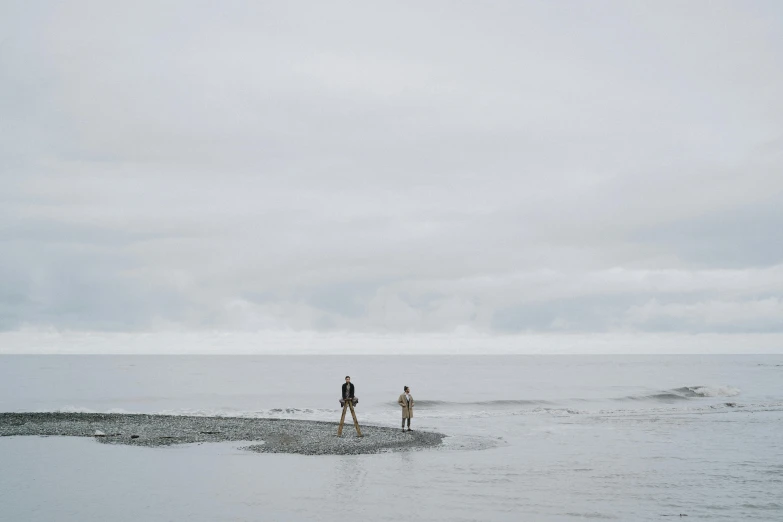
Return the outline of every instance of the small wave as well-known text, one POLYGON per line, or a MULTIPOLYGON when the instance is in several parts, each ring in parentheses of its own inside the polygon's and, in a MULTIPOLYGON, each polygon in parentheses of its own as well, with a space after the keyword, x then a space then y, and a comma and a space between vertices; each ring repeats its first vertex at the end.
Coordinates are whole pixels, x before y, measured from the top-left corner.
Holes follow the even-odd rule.
POLYGON ((715 387, 703 386, 687 386, 648 395, 636 395, 624 397, 616 400, 625 401, 653 401, 664 402, 687 401, 693 399, 715 397, 733 397, 740 394, 740 390, 731 386, 719 386, 715 387))
POLYGON ((48 413, 52 412, 57 413, 92 414, 136 414, 140 412, 129 411, 123 408, 113 408, 98 410, 81 406, 67 405, 53 410, 43 409, 38 409, 34 412, 41 413, 48 413))
POLYGON ((728 402, 717 404, 706 405, 693 402, 689 404, 699 404, 691 406, 675 408, 665 407, 655 407, 641 410, 633 409, 604 409, 589 413, 594 416, 607 417, 642 417, 672 415, 692 415, 715 414, 722 414, 738 412, 754 413, 769 412, 779 412, 783 411, 783 402, 773 402, 740 404, 733 402, 728 402))
POLYGON ((71 405, 67 405, 54 411, 60 413, 98 413, 97 410, 92 409, 84 407, 79 407, 71 405))
POLYGON ((639 396, 633 396, 624 398, 630 400, 649 400, 665 402, 678 401, 687 401, 689 398, 686 396, 677 393, 667 392, 655 394, 639 396))
POLYGON ((466 408, 472 409, 475 408, 502 408, 511 407, 542 406, 552 404, 552 402, 537 400, 507 399, 497 400, 466 402, 462 402, 435 400, 418 400, 415 402, 416 408, 423 408, 428 409, 437 408, 441 409, 466 408))
POLYGON ((684 387, 675 389, 674 391, 688 397, 732 397, 740 394, 741 390, 738 389, 731 386, 720 386, 716 387, 702 386, 692 386, 690 387, 684 387))

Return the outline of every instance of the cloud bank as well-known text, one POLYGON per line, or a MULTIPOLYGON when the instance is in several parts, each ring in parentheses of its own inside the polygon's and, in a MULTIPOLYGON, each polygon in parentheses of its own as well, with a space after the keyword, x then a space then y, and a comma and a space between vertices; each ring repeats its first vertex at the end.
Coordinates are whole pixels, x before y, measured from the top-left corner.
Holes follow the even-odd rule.
MULTIPOLYGON (((407 2, 385 3, 117 3, 6 2, 0 8, 0 337, 0 343, 35 352, 20 336, 40 340, 57 331, 108 336, 221 331, 288 339, 311 336, 376 339, 479 338, 613 339, 617 348, 634 336, 720 337, 739 351, 770 350, 783 336, 783 93, 783 9, 778 2, 604 3, 600 4, 407 2), (739 338, 766 339, 754 348, 739 338)), ((546 341, 540 351, 559 351, 559 344, 546 341)))

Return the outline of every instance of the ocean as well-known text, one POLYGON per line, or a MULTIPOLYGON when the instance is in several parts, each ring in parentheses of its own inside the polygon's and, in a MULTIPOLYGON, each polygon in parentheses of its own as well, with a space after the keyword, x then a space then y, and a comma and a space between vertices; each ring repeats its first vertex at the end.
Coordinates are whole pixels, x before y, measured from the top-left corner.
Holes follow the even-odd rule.
POLYGON ((93 439, 57 437, 5 437, 0 440, 0 519, 12 521, 204 521, 415 520, 454 521, 493 520, 569 521, 586 520, 658 521, 687 514, 689 520, 783 520, 783 355, 517 356, 267 356, 106 356, 0 355, 0 412, 108 412, 210 415, 338 421, 340 387, 349 374, 357 389, 359 423, 398 427, 400 414, 396 401, 405 384, 410 386, 416 405, 412 428, 447 434, 443 448, 373 455, 321 456, 255 454, 228 443, 149 448, 97 444, 93 439))

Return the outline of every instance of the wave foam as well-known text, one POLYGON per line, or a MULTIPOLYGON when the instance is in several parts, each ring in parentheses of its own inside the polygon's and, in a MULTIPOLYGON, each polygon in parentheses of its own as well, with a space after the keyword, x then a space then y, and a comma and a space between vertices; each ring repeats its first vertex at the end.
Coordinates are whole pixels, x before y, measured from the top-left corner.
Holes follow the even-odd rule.
POLYGON ((664 391, 649 395, 635 395, 622 398, 616 400, 651 401, 667 402, 678 401, 687 401, 691 399, 718 397, 734 397, 741 393, 740 389, 728 385, 724 386, 686 386, 664 391))
POLYGON ((542 406, 552 404, 550 401, 535 400, 509 399, 467 402, 460 402, 436 400, 417 400, 415 404, 417 408, 433 409, 437 408, 442 409, 467 408, 471 409, 476 408, 496 408, 526 406, 542 406))
POLYGON ((84 407, 80 407, 71 405, 67 405, 54 411, 60 413, 100 413, 96 411, 96 410, 84 407))
POLYGON ((719 386, 715 387, 703 386, 695 386, 691 387, 685 387, 676 389, 675 391, 682 393, 687 396, 696 397, 732 397, 740 394, 742 390, 731 386, 719 386))

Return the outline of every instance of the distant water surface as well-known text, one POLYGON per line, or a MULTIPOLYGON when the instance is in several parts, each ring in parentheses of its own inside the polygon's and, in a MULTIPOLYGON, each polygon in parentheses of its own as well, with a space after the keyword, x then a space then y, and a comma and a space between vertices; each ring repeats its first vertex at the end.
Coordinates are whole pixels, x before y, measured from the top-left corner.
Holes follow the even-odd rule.
POLYGON ((224 444, 152 449, 102 446, 83 439, 11 437, 0 441, 0 504, 10 520, 114 521, 161 520, 335 520, 349 517, 374 520, 666 520, 661 516, 687 514, 690 520, 783 520, 783 356, 397 356, 0 356, 0 411, 79 411, 275 417, 338 421, 339 390, 345 375, 351 375, 360 399, 358 413, 361 422, 395 426, 400 422, 396 398, 408 384, 417 403, 413 427, 449 434, 444 450, 351 457, 314 457, 251 454, 224 444))

